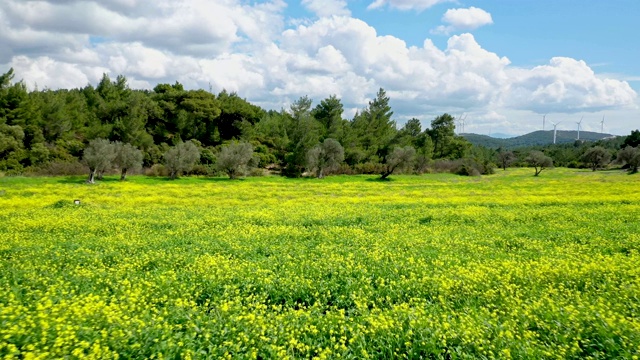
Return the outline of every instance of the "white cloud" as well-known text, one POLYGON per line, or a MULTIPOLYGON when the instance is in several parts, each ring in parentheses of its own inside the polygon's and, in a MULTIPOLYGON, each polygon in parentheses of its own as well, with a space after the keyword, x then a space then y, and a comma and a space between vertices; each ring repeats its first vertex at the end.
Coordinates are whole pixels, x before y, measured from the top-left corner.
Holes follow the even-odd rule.
POLYGON ((350 10, 347 7, 347 2, 344 0, 302 0, 302 4, 310 11, 314 13, 319 17, 326 17, 335 15, 342 16, 350 16, 351 14, 350 10))
MULTIPOLYGON (((66 63, 57 61, 48 57, 39 57, 34 59, 23 56, 17 56, 12 59, 10 65, 18 76, 23 77, 28 87, 34 89, 36 86, 41 89, 44 88, 78 88, 83 87, 90 83, 94 83, 100 79, 95 69, 87 68, 74 64, 66 63)), ((107 68, 102 68, 103 72, 107 68)))
POLYGON ((392 8, 395 8, 401 10, 415 10, 420 11, 424 10, 441 3, 452 2, 455 0, 376 0, 366 8, 371 9, 376 9, 381 8, 387 5, 392 8))
POLYGON ((448 25, 442 25, 433 30, 432 33, 447 34, 460 31, 470 31, 486 25, 492 24, 493 22, 491 14, 482 9, 474 7, 468 8, 448 9, 442 17, 442 21, 448 25))
POLYGON ((238 0, 215 1, 195 0, 119 1, 115 0, 105 1, 90 0, 84 1, 30 1, 8 0, 0 3, 0 42, 10 42, 12 47, 21 52, 35 51, 51 43, 51 34, 58 34, 55 40, 43 53, 49 54, 57 49, 89 41, 89 36, 106 38, 118 42, 139 42, 147 46, 168 50, 174 53, 201 56, 223 53, 230 50, 232 46, 245 40, 262 43, 267 42, 280 32, 283 22, 281 13, 286 5, 282 0, 275 0, 250 6, 238 0))
POLYGON ((569 113, 583 111, 597 111, 618 106, 634 106, 637 95, 627 82, 608 78, 599 78, 585 62, 563 57, 556 57, 551 59, 549 65, 538 66, 531 69, 514 69, 510 71, 512 80, 508 92, 505 92, 506 106, 540 112, 561 111, 569 113))
MULTIPOLYGON (((303 4, 317 13, 318 19, 304 21, 289 30, 285 25, 282 2, 278 0, 251 5, 239 0, 210 1, 162 0, 154 2, 135 0, 85 1, 29 1, 7 0, 0 3, 0 72, 14 66, 18 78, 23 78, 29 86, 57 88, 79 87, 97 83, 103 72, 125 75, 133 88, 151 88, 157 84, 179 82, 190 88, 237 91, 240 95, 261 106, 278 109, 307 94, 317 102, 334 93, 341 98, 349 116, 366 105, 380 87, 386 88, 399 123, 412 115, 427 121, 444 111, 470 114, 467 130, 489 128, 493 131, 515 127, 526 130, 534 112, 564 113, 605 111, 614 115, 638 104, 637 95, 625 81, 594 72, 585 62, 567 58, 553 58, 549 64, 530 68, 517 68, 505 57, 484 49, 471 34, 466 33, 450 37, 445 48, 440 49, 429 38, 420 46, 408 46, 401 38, 379 35, 373 26, 347 15, 343 0, 336 0, 323 12, 315 0, 308 0, 303 4), (114 21, 94 24, 94 20, 108 15, 114 21), (79 9, 85 10, 84 17, 71 15, 79 9)), ((399 8, 418 8, 431 6, 440 1, 385 1, 381 4, 399 8)), ((447 24, 461 28, 481 24, 452 14, 447 24)))

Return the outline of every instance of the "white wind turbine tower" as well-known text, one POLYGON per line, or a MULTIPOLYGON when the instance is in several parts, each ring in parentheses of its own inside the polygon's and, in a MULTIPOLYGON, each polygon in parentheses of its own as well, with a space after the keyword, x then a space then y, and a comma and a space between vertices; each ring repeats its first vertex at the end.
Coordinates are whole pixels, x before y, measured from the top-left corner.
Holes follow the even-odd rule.
POLYGON ((463 115, 465 116, 461 118, 462 128, 462 133, 465 133, 465 124, 467 116, 468 115, 463 115))
POLYGON ((603 114, 603 117, 601 121, 601 134, 605 133, 604 132, 603 130, 604 128, 604 124, 605 118, 603 114))
POLYGON ((558 123, 552 123, 554 128, 553 139, 553 144, 556 144, 556 135, 557 125, 561 122, 556 122, 558 123))
POLYGON ((543 117, 543 130, 542 128, 543 132, 545 130, 545 126, 546 116, 548 114, 544 114, 543 117))
POLYGON ((583 117, 580 118, 582 119, 578 122, 575 123, 578 125, 577 134, 577 140, 580 140, 580 132, 581 124, 583 120, 583 117))

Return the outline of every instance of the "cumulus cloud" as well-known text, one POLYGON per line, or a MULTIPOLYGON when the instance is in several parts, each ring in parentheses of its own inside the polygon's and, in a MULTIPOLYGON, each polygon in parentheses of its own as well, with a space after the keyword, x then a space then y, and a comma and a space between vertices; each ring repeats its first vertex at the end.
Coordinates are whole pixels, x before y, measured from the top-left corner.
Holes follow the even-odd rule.
POLYGON ((447 35, 454 32, 475 30, 480 27, 494 23, 493 22, 491 14, 482 9, 474 7, 468 8, 448 9, 442 17, 442 21, 448 25, 442 25, 433 30, 432 33, 446 34, 447 35))
MULTIPOLYGON (((283 3, 278 0, 250 5, 241 0, 226 0, 214 3, 205 0, 181 1, 159 0, 155 2, 137 0, 81 1, 66 0, 34 1, 8 0, 0 3, 0 72, 13 66, 18 78, 23 78, 29 87, 72 88, 97 83, 103 73, 124 74, 133 88, 151 88, 159 83, 181 82, 185 87, 235 91, 261 106, 278 109, 306 94, 318 101, 332 94, 340 96, 349 114, 366 105, 380 87, 385 88, 391 97, 395 113, 399 120, 413 116, 429 119, 441 112, 468 113, 470 126, 509 123, 514 113, 521 117, 532 112, 591 112, 605 109, 609 112, 636 105, 638 97, 627 82, 596 74, 585 62, 567 58, 552 58, 549 64, 530 68, 515 68, 507 58, 485 49, 468 33, 451 36, 443 49, 428 39, 419 46, 409 46, 401 38, 380 35, 369 23, 349 16, 343 0, 336 0, 324 10, 316 0, 304 0, 303 4, 319 16, 286 28, 283 12, 283 3), (71 15, 70 12, 84 10, 85 17, 71 15), (98 24, 96 19, 113 19, 98 24)), ((399 8, 415 8, 432 6, 439 1, 405 1, 385 0, 381 4, 399 8)), ((446 23, 458 28, 478 26, 482 22, 467 20, 454 11, 446 23)))
POLYGON ((119 42, 139 42, 150 47, 165 49, 177 54, 189 54, 197 56, 208 56, 228 52, 233 45, 246 40, 253 42, 267 42, 280 32, 283 22, 281 12, 287 5, 281 0, 276 0, 251 6, 235 0, 218 1, 196 0, 162 0, 152 1, 115 0, 59 1, 54 0, 34 1, 9 0, 0 2, 0 42, 9 44, 19 52, 25 53, 38 51, 49 54, 67 46, 79 46, 90 41, 89 35, 119 42))
POLYGON ((93 70, 101 70, 106 71, 106 68, 98 69, 87 68, 79 65, 62 62, 46 57, 31 58, 21 55, 13 58, 10 65, 18 76, 24 77, 26 83, 32 90, 36 87, 41 88, 79 88, 98 81, 102 72, 97 72, 93 70))
POLYGON ((319 17, 326 17, 335 15, 344 16, 349 16, 351 13, 349 9, 347 8, 347 4, 345 0, 302 0, 302 4, 310 11, 314 13, 319 17))
POLYGON ((618 106, 634 106, 637 95, 627 82, 608 78, 599 78, 585 62, 565 57, 554 57, 548 65, 538 66, 531 69, 514 69, 510 70, 512 80, 508 90, 505 94, 505 103, 510 107, 540 112, 559 111, 564 112, 597 111, 618 106))
POLYGON ((392 8, 395 8, 401 10, 414 10, 421 11, 429 8, 435 5, 442 3, 451 2, 455 0, 376 0, 368 6, 368 9, 374 9, 381 8, 387 5, 392 8))

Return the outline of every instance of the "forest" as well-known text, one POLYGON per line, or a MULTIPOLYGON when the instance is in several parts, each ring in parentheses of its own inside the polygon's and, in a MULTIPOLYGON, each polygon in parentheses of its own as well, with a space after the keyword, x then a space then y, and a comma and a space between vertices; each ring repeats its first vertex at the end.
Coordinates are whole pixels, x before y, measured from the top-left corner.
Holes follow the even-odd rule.
POLYGON ((180 84, 159 84, 151 90, 132 90, 122 74, 113 80, 106 73, 95 87, 91 85, 78 89, 37 89, 29 91, 23 81, 14 81, 15 73, 12 69, 0 76, 0 172, 6 175, 68 175, 92 173, 108 173, 120 168, 125 176, 127 169, 122 165, 123 149, 133 150, 128 171, 175 177, 183 174, 216 175, 226 173, 231 177, 275 173, 290 177, 314 174, 320 177, 330 174, 380 174, 385 177, 393 173, 453 172, 464 175, 490 174, 495 167, 532 165, 530 151, 540 151, 552 159, 555 166, 592 167, 585 156, 594 146, 607 152, 597 167, 605 167, 626 146, 633 148, 619 165, 637 164, 640 131, 633 131, 630 136, 593 142, 577 141, 573 143, 512 149, 495 149, 474 145, 455 133, 455 118, 445 112, 431 120, 429 128, 423 129, 419 119, 412 118, 399 127, 394 118, 386 92, 381 87, 373 100, 350 119, 343 119, 343 104, 337 96, 332 95, 316 104, 306 96, 294 101, 289 108, 278 111, 261 109, 235 93, 224 91, 217 94, 204 90, 187 90, 180 84))

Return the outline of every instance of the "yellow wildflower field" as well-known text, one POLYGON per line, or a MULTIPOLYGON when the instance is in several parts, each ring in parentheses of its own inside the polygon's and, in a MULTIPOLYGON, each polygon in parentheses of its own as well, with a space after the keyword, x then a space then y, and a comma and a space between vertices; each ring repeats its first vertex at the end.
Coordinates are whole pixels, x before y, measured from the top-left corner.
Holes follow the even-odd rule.
POLYGON ((96 185, 85 185, 82 178, 0 178, 0 358, 244 358, 253 359, 318 358, 382 359, 397 358, 527 358, 531 359, 606 358, 635 359, 640 354, 640 178, 615 171, 603 172, 557 169, 533 178, 531 169, 510 169, 487 177, 470 178, 451 175, 395 176, 385 183, 366 176, 332 177, 321 179, 250 178, 238 181, 204 178, 163 179, 135 177, 124 183, 110 178, 96 185))

